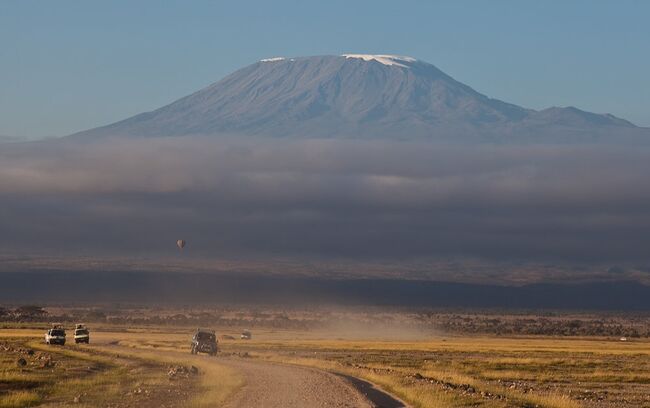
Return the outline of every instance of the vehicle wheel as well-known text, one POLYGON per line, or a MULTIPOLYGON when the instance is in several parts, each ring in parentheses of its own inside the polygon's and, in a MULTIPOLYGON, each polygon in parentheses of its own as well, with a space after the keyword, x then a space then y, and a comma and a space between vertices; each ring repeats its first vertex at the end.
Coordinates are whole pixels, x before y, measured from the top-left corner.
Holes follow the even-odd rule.
POLYGON ((192 346, 191 350, 191 354, 196 355, 194 354, 198 354, 197 353, 194 346, 192 346))

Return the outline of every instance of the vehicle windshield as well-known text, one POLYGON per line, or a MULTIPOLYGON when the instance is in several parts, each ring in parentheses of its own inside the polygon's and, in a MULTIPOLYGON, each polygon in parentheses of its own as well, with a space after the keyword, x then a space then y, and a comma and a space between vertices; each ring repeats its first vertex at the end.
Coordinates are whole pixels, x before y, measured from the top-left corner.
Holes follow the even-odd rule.
POLYGON ((211 333, 204 332, 200 332, 198 333, 197 334, 197 339, 201 341, 214 341, 215 337, 215 335, 211 333))
POLYGON ((52 330, 51 333, 52 336, 65 336, 65 331, 60 329, 54 329, 56 330, 52 330))
POLYGON ((78 335, 87 335, 89 333, 87 329, 79 329, 75 331, 75 334, 78 335))

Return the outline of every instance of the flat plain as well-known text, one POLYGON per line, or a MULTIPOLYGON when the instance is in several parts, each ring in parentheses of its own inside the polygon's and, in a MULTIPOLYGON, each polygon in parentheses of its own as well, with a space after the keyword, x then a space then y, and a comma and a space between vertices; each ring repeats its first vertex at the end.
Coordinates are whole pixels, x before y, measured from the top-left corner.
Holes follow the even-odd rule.
MULTIPOLYGON (((354 380, 367 381, 412 407, 650 407, 650 340, 645 336, 646 320, 620 318, 622 330, 632 330, 634 337, 591 335, 545 335, 448 332, 379 327, 365 324, 312 328, 289 328, 249 321, 248 325, 212 326, 219 334, 220 352, 217 357, 189 355, 189 340, 195 327, 183 325, 97 323, 91 326, 92 340, 89 346, 47 346, 41 343, 46 323, 7 323, 0 331, 0 407, 65 406, 75 401, 80 406, 142 407, 153 406, 210 406, 242 398, 248 382, 256 380, 245 376, 241 367, 271 365, 308 367, 354 380), (253 331, 252 340, 240 340, 239 335, 245 328, 253 331), (193 366, 198 368, 198 375, 184 373, 193 366), (26 359, 26 366, 17 365, 18 358, 26 359), (170 377, 170 370, 180 371, 181 375, 170 377), (55 362, 52 366, 42 367, 45 361, 55 362)), ((548 318, 525 316, 531 324, 548 318)), ((521 317, 502 316, 500 321, 512 321, 521 317)), ((568 316, 569 326, 575 326, 575 316, 568 316)), ((468 327, 476 332, 476 318, 468 327)), ((586 317, 580 325, 588 327, 586 317)))

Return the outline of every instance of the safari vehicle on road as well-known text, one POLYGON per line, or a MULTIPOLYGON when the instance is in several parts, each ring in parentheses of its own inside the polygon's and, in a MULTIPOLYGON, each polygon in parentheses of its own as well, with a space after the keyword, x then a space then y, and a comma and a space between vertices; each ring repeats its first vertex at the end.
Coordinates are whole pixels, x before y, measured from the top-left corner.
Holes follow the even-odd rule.
POLYGON ((192 338, 191 347, 191 353, 196 354, 200 352, 202 353, 206 353, 213 356, 217 354, 218 348, 216 336, 215 331, 211 330, 203 329, 198 328, 192 338))
POLYGON ((75 328, 74 335, 74 339, 75 343, 84 343, 89 344, 89 331, 87 327, 83 324, 77 324, 75 328))
POLYGON ((66 340, 66 336, 65 329, 59 324, 54 324, 51 329, 48 330, 45 335, 45 343, 49 345, 54 344, 65 345, 66 340))

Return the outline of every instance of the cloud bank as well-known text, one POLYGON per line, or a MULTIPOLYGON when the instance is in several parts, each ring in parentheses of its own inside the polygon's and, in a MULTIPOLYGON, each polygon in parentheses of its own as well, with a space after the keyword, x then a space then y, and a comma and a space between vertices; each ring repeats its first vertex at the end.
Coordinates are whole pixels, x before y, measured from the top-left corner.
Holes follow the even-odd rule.
POLYGON ((522 259, 592 262, 608 260, 645 261, 650 243, 650 152, 648 148, 581 146, 489 146, 471 147, 365 141, 210 140, 205 138, 169 138, 84 144, 61 141, 2 145, 0 159, 0 244, 8 250, 33 251, 155 253, 169 251, 169 243, 183 236, 195 251, 208 255, 257 254, 371 258, 430 257, 481 257, 501 260, 522 259))

